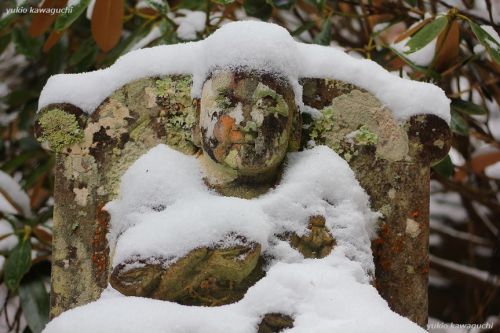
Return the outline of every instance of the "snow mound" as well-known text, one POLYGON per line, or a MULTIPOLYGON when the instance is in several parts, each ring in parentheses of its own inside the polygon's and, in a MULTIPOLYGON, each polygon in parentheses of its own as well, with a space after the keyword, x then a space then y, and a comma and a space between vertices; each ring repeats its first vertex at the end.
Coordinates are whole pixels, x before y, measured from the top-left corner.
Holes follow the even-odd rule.
POLYGON ((88 73, 76 74, 61 74, 50 77, 42 92, 39 100, 39 110, 52 103, 71 103, 90 114, 110 95, 116 90, 127 83, 141 78, 173 74, 189 74, 193 76, 192 97, 199 97, 203 83, 210 72, 219 68, 240 68, 280 74, 288 80, 294 89, 298 105, 304 111, 308 110, 301 105, 302 89, 298 82, 299 78, 327 78, 340 80, 354 84, 372 93, 386 106, 392 111, 396 119, 405 120, 414 115, 428 113, 437 115, 449 123, 450 119, 449 100, 441 89, 434 85, 400 78, 391 74, 373 61, 354 58, 335 48, 296 42, 284 28, 274 24, 252 21, 240 21, 224 25, 205 40, 182 44, 160 46, 133 51, 119 58, 115 64, 108 68, 88 73))
POLYGON ((203 183, 203 174, 196 158, 184 155, 164 145, 159 145, 137 160, 123 176, 120 189, 121 197, 105 206, 111 215, 111 230, 108 242, 116 247, 113 259, 113 267, 131 258, 148 257, 180 258, 196 247, 215 245, 227 236, 236 233, 262 245, 262 250, 282 261, 293 262, 299 254, 286 243, 275 236, 288 232, 294 232, 300 235, 306 234, 310 216, 324 215, 328 228, 337 241, 337 249, 361 264, 367 275, 374 271, 370 243, 377 215, 370 210, 368 196, 359 185, 347 163, 329 148, 323 146, 297 153, 290 153, 282 179, 279 185, 264 195, 252 200, 221 196, 209 190, 203 183))
POLYGON ((196 247, 218 244, 229 234, 236 233, 261 244, 263 253, 274 259, 268 262, 266 276, 249 289, 242 300, 236 303, 217 307, 184 306, 171 302, 123 296, 109 287, 98 301, 67 311, 48 324, 44 333, 81 332, 158 332, 183 333, 212 332, 254 333, 262 317, 268 313, 282 313, 294 317, 294 327, 286 332, 346 332, 421 333, 425 331, 407 319, 395 314, 370 283, 374 265, 369 242, 378 215, 370 210, 368 196, 359 185, 347 163, 328 147, 320 146, 301 152, 289 153, 283 176, 278 186, 253 200, 222 196, 208 189, 203 182, 203 173, 196 158, 184 155, 164 145, 159 145, 137 160, 122 177, 121 197, 105 206, 111 215, 110 241, 116 245, 112 262, 114 266, 132 257, 158 257, 169 258, 168 265, 196 247), (320 215, 325 216, 326 226, 337 242, 333 252, 321 259, 306 259, 287 242, 276 236, 285 232, 295 232, 300 235, 306 233, 309 216, 320 215))
POLYGON ((255 333, 261 318, 265 313, 280 312, 294 317, 294 328, 285 331, 291 333, 329 333, 333 332, 354 333, 401 333, 425 333, 426 331, 410 321, 394 313, 371 285, 361 283, 353 277, 353 271, 360 270, 344 258, 336 257, 329 260, 329 264, 319 261, 310 260, 300 264, 281 263, 271 268, 266 277, 249 289, 244 299, 237 303, 218 307, 202 307, 184 306, 169 302, 112 294, 97 301, 65 312, 48 324, 43 333, 86 333, 90 332, 99 333, 117 332, 126 333, 146 332, 151 333, 199 333, 203 332, 218 333, 255 333))

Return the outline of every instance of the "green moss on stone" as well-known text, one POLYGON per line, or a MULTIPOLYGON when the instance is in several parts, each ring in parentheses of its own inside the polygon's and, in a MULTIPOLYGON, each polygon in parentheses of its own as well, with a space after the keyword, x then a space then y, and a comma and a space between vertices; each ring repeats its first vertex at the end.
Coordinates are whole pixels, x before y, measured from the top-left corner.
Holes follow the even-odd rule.
POLYGON ((367 126, 363 124, 358 130, 356 134, 356 140, 358 144, 365 145, 369 145, 371 144, 376 145, 378 142, 378 135, 375 133, 371 132, 367 126))
POLYGON ((192 80, 190 76, 180 76, 176 77, 165 77, 155 81, 156 91, 157 96, 160 100, 160 105, 166 107, 166 119, 165 126, 167 135, 166 142, 170 145, 185 153, 192 153, 196 149, 192 141, 192 130, 196 122, 196 110, 191 97, 191 92, 192 80))
POLYGON ((42 130, 42 134, 39 139, 42 142, 48 142, 50 148, 56 152, 61 152, 64 148, 79 142, 83 139, 83 131, 79 126, 76 116, 68 113, 60 109, 56 108, 47 111, 40 116, 38 122, 42 130))
POLYGON ((334 127, 334 123, 333 116, 335 111, 333 107, 329 106, 321 110, 321 118, 316 120, 313 124, 310 134, 310 139, 314 140, 317 143, 321 143, 321 144, 325 142, 325 133, 329 133, 334 127))

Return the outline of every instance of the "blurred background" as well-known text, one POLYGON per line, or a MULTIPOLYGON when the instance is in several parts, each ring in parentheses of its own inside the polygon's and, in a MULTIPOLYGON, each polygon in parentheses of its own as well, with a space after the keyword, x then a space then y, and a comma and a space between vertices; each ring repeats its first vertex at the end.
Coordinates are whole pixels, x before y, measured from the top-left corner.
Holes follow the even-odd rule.
POLYGON ((432 176, 429 301, 430 323, 492 323, 491 329, 434 329, 430 332, 500 332, 500 123, 500 40, 498 36, 500 25, 500 0, 256 0, 246 1, 222 0, 193 0, 173 1, 151 0, 1 0, 0 8, 0 332, 40 333, 48 320, 51 247, 51 225, 54 157, 33 138, 33 123, 39 94, 49 76, 58 73, 78 73, 110 66, 122 55, 138 48, 203 39, 225 23, 247 19, 273 22, 284 27, 299 41, 341 48, 354 57, 371 59, 396 75, 410 79, 432 83, 442 88, 451 100, 453 147, 449 155, 433 168, 432 176), (53 14, 34 12, 34 8, 67 8, 53 14))

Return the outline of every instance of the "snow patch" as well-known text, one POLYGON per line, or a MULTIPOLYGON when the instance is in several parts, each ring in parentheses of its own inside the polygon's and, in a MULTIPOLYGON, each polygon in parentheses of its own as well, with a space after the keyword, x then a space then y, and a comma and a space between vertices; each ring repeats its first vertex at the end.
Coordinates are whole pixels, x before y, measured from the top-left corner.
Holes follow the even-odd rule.
POLYGON ((137 160, 122 177, 120 197, 105 207, 111 214, 111 239, 116 240, 113 265, 133 256, 180 257, 194 248, 220 242, 224 235, 235 232, 261 244, 264 253, 276 258, 268 264, 266 276, 249 289, 242 300, 236 303, 215 307, 184 306, 171 302, 121 295, 109 287, 98 301, 65 312, 48 324, 44 333, 81 332, 162 332, 181 333, 212 332, 254 333, 263 315, 277 312, 294 317, 294 327, 286 331, 292 333, 317 333, 338 331, 350 333, 378 332, 383 333, 425 333, 423 329, 392 311, 370 283, 370 278, 373 268, 370 240, 377 215, 370 210, 368 196, 359 185, 347 163, 328 147, 320 146, 301 152, 289 153, 281 183, 269 192, 254 199, 244 199, 221 196, 206 188, 198 159, 184 155, 164 145, 159 145, 137 160), (305 233, 309 216, 319 214, 325 217, 327 227, 337 241, 337 245, 329 255, 321 259, 305 259, 285 241, 278 239, 277 234, 285 232, 305 233))
POLYGON ((302 107, 302 88, 298 83, 298 78, 327 78, 340 80, 354 84, 372 93, 386 106, 390 109, 398 120, 405 120, 413 115, 428 113, 435 114, 449 123, 449 100, 440 88, 431 84, 403 79, 396 77, 374 62, 366 59, 356 59, 335 48, 305 44, 294 41, 286 29, 274 24, 251 21, 243 21, 225 24, 205 40, 181 44, 161 46, 131 52, 119 58, 115 64, 109 68, 82 74, 60 74, 51 77, 42 91, 39 101, 39 109, 53 103, 70 103, 76 105, 89 114, 114 91, 130 81, 146 77, 174 74, 193 74, 192 97, 199 97, 204 80, 209 73, 218 68, 243 68, 256 71, 276 73, 288 80, 294 89, 298 106, 302 107))

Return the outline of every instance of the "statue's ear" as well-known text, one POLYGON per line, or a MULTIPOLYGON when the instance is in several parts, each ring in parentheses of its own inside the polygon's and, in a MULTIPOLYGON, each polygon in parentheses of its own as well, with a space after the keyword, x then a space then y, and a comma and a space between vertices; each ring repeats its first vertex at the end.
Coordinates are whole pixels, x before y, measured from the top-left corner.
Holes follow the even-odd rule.
POLYGON ((194 125, 192 128, 192 141, 194 145, 200 148, 201 148, 201 139, 200 118, 201 100, 200 98, 196 98, 193 102, 195 107, 195 120, 194 125))

